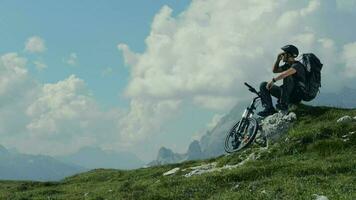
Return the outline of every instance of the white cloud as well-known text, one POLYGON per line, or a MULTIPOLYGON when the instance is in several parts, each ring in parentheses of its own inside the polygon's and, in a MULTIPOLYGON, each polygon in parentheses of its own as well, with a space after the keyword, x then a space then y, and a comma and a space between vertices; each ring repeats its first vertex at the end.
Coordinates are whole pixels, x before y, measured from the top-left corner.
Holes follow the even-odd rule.
POLYGON ((78 63, 78 57, 76 53, 72 52, 64 61, 65 63, 72 66, 76 66, 78 63))
POLYGON ((83 146, 92 144, 97 146, 104 145, 109 146, 121 140, 117 130, 119 130, 117 124, 123 113, 120 109, 114 109, 107 111, 103 111, 99 109, 94 99, 88 90, 84 81, 72 75, 65 79, 56 83, 42 84, 35 80, 29 74, 26 66, 27 60, 16 53, 8 53, 0 57, 0 137, 1 143, 10 146, 15 147, 21 151, 29 153, 56 154, 60 154, 72 152, 83 146))
POLYGON ((136 65, 136 64, 138 60, 139 54, 133 53, 126 44, 120 44, 116 47, 123 52, 124 60, 126 65, 136 65))
POLYGON ((352 43, 347 44, 343 47, 342 58, 343 58, 346 65, 345 71, 344 71, 346 76, 348 77, 355 78, 356 76, 356 42, 354 42, 352 43))
POLYGON ((163 119, 167 120, 167 118, 171 116, 172 113, 177 111, 180 101, 168 100, 154 101, 144 100, 132 100, 130 104, 130 110, 120 119, 119 124, 119 128, 122 140, 121 144, 128 147, 135 143, 139 141, 143 141, 147 137, 155 132, 159 131, 162 124, 163 119))
POLYGON ((33 97, 36 92, 38 86, 36 82, 29 78, 28 71, 26 67, 27 60, 16 53, 8 53, 0 56, 0 136, 6 137, 15 136, 24 133, 26 124, 28 120, 25 114, 25 110, 28 105, 28 103, 33 97))
POLYGON ((0 78, 0 95, 8 94, 8 93, 12 91, 13 87, 18 84, 22 84, 23 80, 26 79, 28 73, 26 68, 25 67, 27 60, 24 58, 19 57, 17 53, 9 53, 2 56, 1 55, 0 64, 1 75, 0 78))
POLYGON ((286 28, 287 30, 290 29, 297 24, 306 17, 307 17, 312 14, 319 8, 321 3, 320 2, 319 0, 313 0, 308 2, 310 3, 305 7, 301 9, 291 10, 285 12, 278 18, 277 22, 277 26, 280 28, 286 28))
POLYGON ((222 114, 215 114, 211 120, 207 125, 208 130, 210 130, 214 128, 219 122, 224 115, 222 114))
POLYGON ((356 7, 356 0, 336 0, 336 4, 338 9, 349 12, 351 12, 355 11, 356 7))
POLYGON ((27 147, 34 153, 46 152, 50 154, 59 154, 68 153, 87 145, 111 145, 113 142, 122 141, 118 132, 117 122, 122 118, 123 111, 117 109, 113 109, 109 111, 101 111, 96 102, 88 90, 84 81, 73 74, 66 79, 53 83, 42 85, 41 89, 26 108, 26 115, 29 120, 26 126, 26 135, 23 140, 19 140, 18 143, 23 145, 18 149, 22 150, 27 147), (52 147, 58 147, 57 149, 49 148, 52 147), (37 146, 31 146, 35 144, 40 144, 37 146))
POLYGON ((32 53, 41 53, 45 51, 46 49, 45 42, 41 37, 37 36, 33 36, 29 38, 28 38, 25 44, 25 51, 32 53))
POLYGON ((34 134, 45 134, 49 135, 58 134, 66 134, 66 132, 74 133, 79 132, 78 129, 83 125, 79 121, 88 110, 88 108, 94 108, 95 105, 91 97, 86 94, 84 81, 72 75, 68 78, 55 84, 45 84, 37 99, 28 107, 27 112, 32 121, 28 125, 27 127, 30 132, 34 134), (64 132, 63 129, 67 129, 64 132))
POLYGON ((227 110, 237 103, 237 98, 232 97, 228 97, 211 95, 196 95, 193 100, 193 102, 202 107, 207 108, 205 109, 217 110, 217 111, 222 109, 227 110))

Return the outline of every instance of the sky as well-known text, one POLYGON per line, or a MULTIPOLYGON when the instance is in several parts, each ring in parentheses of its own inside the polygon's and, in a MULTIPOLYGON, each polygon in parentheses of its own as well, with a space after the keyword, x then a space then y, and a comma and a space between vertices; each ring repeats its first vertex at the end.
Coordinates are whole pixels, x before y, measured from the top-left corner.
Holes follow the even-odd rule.
POLYGON ((344 87, 356 84, 356 41, 354 21, 356 17, 356 0, 318 0, 304 1, 280 0, 253 1, 239 0, 170 0, 140 1, 136 0, 104 1, 34 1, 2 0, 0 4, 0 142, 6 147, 16 148, 20 151, 35 154, 61 155, 73 152, 84 146, 97 146, 107 149, 133 152, 146 162, 154 159, 160 146, 166 146, 177 152, 184 152, 192 140, 199 138, 236 104, 242 104, 251 97, 242 84, 245 80, 256 86, 261 82, 272 79, 271 66, 284 44, 294 44, 303 52, 313 52, 324 62, 322 92, 336 91, 344 87))

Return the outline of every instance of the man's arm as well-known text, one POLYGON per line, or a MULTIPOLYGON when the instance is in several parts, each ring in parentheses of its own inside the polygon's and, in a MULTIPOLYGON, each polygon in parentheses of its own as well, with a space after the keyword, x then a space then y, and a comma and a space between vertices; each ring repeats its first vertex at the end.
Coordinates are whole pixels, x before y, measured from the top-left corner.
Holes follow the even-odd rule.
POLYGON ((295 69, 291 67, 292 68, 290 68, 282 73, 278 76, 275 78, 273 79, 276 81, 281 80, 295 73, 296 73, 296 69, 295 69))
POLYGON ((275 78, 271 79, 273 80, 271 81, 267 84, 267 88, 268 90, 271 89, 271 88, 274 83, 275 82, 279 80, 281 80, 295 73, 296 73, 296 69, 292 68, 289 68, 289 69, 285 71, 275 78))
POLYGON ((279 73, 283 71, 284 70, 279 67, 280 63, 281 59, 282 61, 282 57, 284 53, 283 51, 282 53, 278 54, 277 58, 273 66, 273 70, 272 68, 273 73, 279 73))

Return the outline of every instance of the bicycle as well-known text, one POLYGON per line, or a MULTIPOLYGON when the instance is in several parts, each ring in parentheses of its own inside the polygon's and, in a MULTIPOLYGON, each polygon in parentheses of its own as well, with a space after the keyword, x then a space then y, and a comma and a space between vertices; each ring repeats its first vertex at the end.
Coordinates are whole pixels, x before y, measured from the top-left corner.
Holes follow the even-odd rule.
POLYGON ((244 148, 251 144, 254 140, 257 134, 258 129, 260 128, 257 119, 253 117, 254 113, 256 109, 257 101, 258 103, 261 99, 260 92, 257 92, 255 88, 252 87, 252 86, 245 82, 244 84, 247 86, 249 91, 257 95, 258 96, 254 97, 252 101, 248 107, 243 112, 241 120, 236 123, 230 130, 227 135, 225 141, 225 150, 227 153, 231 153, 239 151, 244 148))

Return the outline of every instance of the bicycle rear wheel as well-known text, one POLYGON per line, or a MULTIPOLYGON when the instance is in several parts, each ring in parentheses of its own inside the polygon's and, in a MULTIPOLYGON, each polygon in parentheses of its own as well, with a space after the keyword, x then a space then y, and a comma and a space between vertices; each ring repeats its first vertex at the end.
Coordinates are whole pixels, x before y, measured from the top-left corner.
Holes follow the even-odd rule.
POLYGON ((227 153, 231 153, 236 152, 248 146, 255 138, 257 133, 258 127, 258 123, 256 119, 252 118, 248 118, 246 121, 245 119, 242 125, 241 124, 240 130, 237 130, 238 127, 240 123, 240 121, 235 124, 230 130, 227 135, 225 139, 225 150, 227 153))

